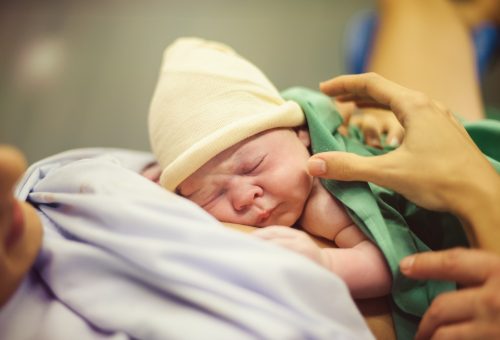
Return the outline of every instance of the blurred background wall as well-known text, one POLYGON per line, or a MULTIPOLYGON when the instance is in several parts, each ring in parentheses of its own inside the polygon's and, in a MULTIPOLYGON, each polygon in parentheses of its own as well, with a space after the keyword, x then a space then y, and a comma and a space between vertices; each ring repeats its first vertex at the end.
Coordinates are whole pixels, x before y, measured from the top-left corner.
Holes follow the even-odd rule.
POLYGON ((263 70, 280 90, 296 84, 316 88, 319 81, 344 72, 344 39, 347 25, 354 15, 362 10, 374 7, 374 0, 204 0, 160 1, 104 0, 98 1, 52 0, 34 1, 2 1, 0 7, 0 142, 15 144, 25 152, 30 163, 54 153, 72 148, 99 146, 148 150, 147 114, 164 47, 180 36, 199 36, 227 43, 263 70))
POLYGON ((30 162, 69 148, 96 146, 109 146, 149 150, 146 124, 149 102, 156 82, 163 49, 177 37, 194 35, 225 42, 259 66, 280 89, 297 84, 315 87, 320 80, 342 72, 342 39, 346 21, 357 11, 373 3, 369 0, 216 0, 142 1, 120 0, 82 1, 66 0, 46 0, 42 1, 1 1, 0 8, 0 141, 15 144, 26 153, 30 162))

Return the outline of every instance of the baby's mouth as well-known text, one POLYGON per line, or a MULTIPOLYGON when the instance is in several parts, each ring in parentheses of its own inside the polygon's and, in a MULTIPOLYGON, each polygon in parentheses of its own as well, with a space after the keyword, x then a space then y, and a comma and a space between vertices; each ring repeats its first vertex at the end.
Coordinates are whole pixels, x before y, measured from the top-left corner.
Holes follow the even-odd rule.
POLYGON ((274 208, 268 209, 263 210, 257 214, 257 221, 256 225, 261 226, 265 226, 269 225, 268 221, 272 215, 276 207, 272 207, 274 208))
POLYGON ((258 219, 259 223, 263 223, 264 222, 268 219, 271 214, 270 210, 265 210, 267 211, 264 211, 260 213, 259 212, 258 219))

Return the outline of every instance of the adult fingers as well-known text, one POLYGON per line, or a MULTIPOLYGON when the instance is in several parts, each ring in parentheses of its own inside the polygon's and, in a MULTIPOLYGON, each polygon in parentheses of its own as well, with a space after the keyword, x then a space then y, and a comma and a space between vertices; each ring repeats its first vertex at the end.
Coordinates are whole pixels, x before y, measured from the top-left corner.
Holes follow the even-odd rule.
POLYGON ((476 289, 467 289, 467 290, 445 293, 441 294, 434 300, 429 308, 424 315, 420 323, 416 338, 419 339, 429 339, 436 331, 436 330, 444 325, 463 322, 473 319, 475 314, 474 305, 477 300, 478 293, 476 289))
POLYGON ((308 171, 310 175, 315 176, 332 179, 346 181, 365 181, 392 188, 395 182, 394 177, 400 176, 397 171, 397 164, 398 156, 395 154, 399 151, 397 150, 380 156, 366 157, 361 156, 351 153, 334 151, 315 154, 308 161, 308 171), (390 182, 387 178, 391 178, 390 182))
POLYGON ((340 95, 335 97, 336 102, 344 104, 351 103, 356 107, 360 108, 372 108, 385 109, 387 110, 391 108, 388 105, 379 103, 372 99, 367 96, 359 95, 347 94, 345 95, 340 95))
POLYGON ((500 339, 500 327, 498 327, 500 319, 500 302, 498 291, 500 284, 500 275, 494 275, 488 279, 486 283, 480 286, 459 291, 444 294, 444 300, 440 296, 435 299, 428 311, 424 315, 417 334, 417 339, 500 339))
POLYGON ((407 110, 403 109, 407 107, 406 103, 421 103, 423 95, 418 92, 405 88, 374 73, 364 73, 366 74, 340 76, 324 82, 320 83, 320 90, 326 94, 333 96, 340 96, 339 100, 344 101, 350 100, 359 103, 369 104, 374 102, 383 107, 389 108, 397 115, 399 120, 403 123, 407 110))
POLYGON ((448 250, 422 253, 409 256, 403 259, 400 263, 401 272, 408 277, 416 279, 426 279, 449 280, 456 281, 463 285, 475 285, 483 283, 489 277, 493 274, 500 272, 500 257, 496 254, 480 250, 457 248, 448 250))
POLYGON ((351 101, 372 100, 380 104, 390 106, 390 97, 400 92, 395 88, 396 84, 385 79, 374 73, 366 73, 364 74, 339 76, 329 80, 320 83, 320 90, 324 93, 330 96, 334 96, 339 98, 343 101, 351 101))
MULTIPOLYGON (((442 326, 435 331, 430 338, 432 340, 494 340, 499 338, 498 326, 494 325, 488 325, 478 321, 471 321, 467 322, 447 325, 442 326)), ((417 336, 416 340, 425 339, 429 339, 429 337, 425 337, 417 336)))

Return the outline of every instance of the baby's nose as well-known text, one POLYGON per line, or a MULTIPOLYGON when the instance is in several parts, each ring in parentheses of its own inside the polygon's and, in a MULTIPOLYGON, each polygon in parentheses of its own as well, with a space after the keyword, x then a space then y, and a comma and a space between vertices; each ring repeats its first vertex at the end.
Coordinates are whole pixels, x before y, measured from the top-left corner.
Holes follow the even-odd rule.
POLYGON ((242 186, 236 190, 234 195, 233 203, 235 210, 240 212, 252 206, 258 197, 262 196, 263 192, 262 188, 258 186, 253 185, 251 186, 242 186))

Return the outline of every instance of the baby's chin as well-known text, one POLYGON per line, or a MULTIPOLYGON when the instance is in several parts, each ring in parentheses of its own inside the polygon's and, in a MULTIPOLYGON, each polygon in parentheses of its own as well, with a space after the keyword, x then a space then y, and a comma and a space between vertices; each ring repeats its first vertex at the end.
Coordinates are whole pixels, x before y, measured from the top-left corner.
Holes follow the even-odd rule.
POLYGON ((287 211, 286 213, 282 214, 281 214, 274 219, 270 219, 268 222, 267 226, 272 225, 277 225, 286 226, 290 227, 295 225, 299 219, 301 215, 302 214, 291 211, 287 211))

